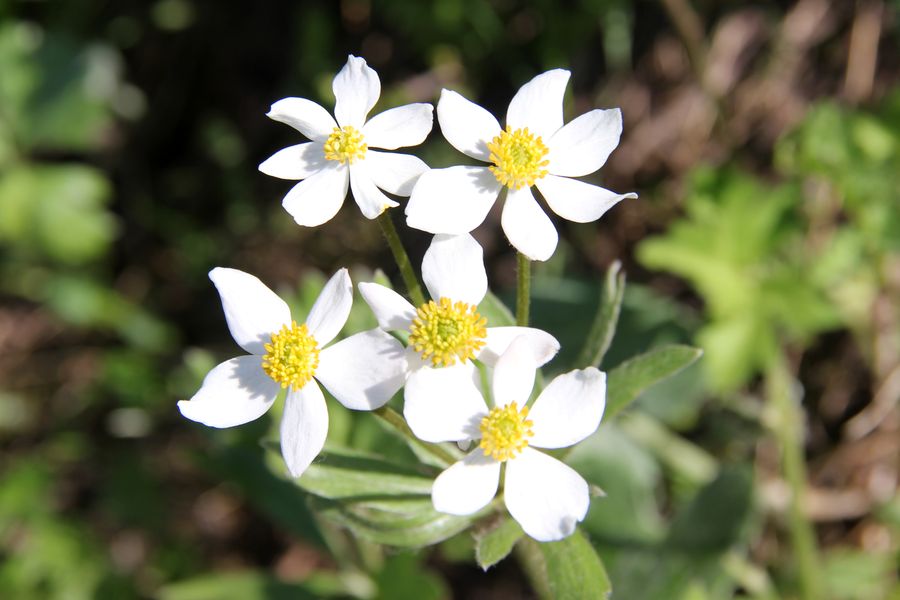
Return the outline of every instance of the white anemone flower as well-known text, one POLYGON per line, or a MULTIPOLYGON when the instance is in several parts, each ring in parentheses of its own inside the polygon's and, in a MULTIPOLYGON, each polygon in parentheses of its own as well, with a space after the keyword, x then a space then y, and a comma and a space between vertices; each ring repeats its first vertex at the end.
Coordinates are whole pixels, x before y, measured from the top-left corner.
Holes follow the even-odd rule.
POLYGON ((458 236, 436 235, 426 253, 422 265, 422 277, 432 299, 421 306, 415 307, 396 292, 379 284, 362 282, 358 285, 359 291, 374 313, 381 328, 386 331, 405 331, 409 333, 407 356, 408 379, 404 391, 404 416, 415 436, 427 441, 443 441, 444 429, 436 433, 431 415, 435 405, 446 405, 460 412, 468 411, 472 397, 466 395, 473 381, 479 376, 473 359, 491 367, 514 339, 521 336, 529 340, 536 365, 543 365, 559 351, 559 343, 553 336, 539 329, 513 326, 491 327, 477 309, 487 291, 487 279, 481 246, 468 234, 458 236))
POLYGON ((322 106, 308 99, 291 97, 275 102, 266 116, 292 126, 311 141, 284 148, 259 165, 259 170, 268 175, 289 180, 303 180, 291 189, 283 200, 283 206, 298 224, 311 227, 320 225, 332 219, 343 204, 349 186, 364 216, 373 220, 385 210, 398 204, 381 191, 408 197, 416 180, 428 167, 421 159, 408 154, 380 152, 371 148, 389 150, 421 144, 431 130, 433 121, 433 106, 427 103, 414 103, 387 110, 366 121, 366 117, 380 97, 381 85, 377 73, 366 64, 365 60, 351 55, 346 64, 334 78, 332 87, 336 100, 334 118, 322 106))
POLYGON ((372 410, 385 404, 402 386, 405 374, 403 344, 379 329, 358 333, 329 346, 345 324, 352 305, 352 285, 347 269, 341 269, 327 282, 303 324, 298 325, 285 302, 254 276, 235 269, 215 268, 209 274, 220 295, 227 323, 234 341, 250 354, 222 362, 207 374, 199 391, 189 401, 179 401, 178 407, 184 417, 211 427, 224 428, 240 425, 257 419, 271 407, 281 389, 288 389, 280 429, 281 449, 290 473, 298 478, 323 448, 328 429, 328 415, 324 397, 317 380, 343 405, 353 410, 372 410))
POLYGON ((435 509, 441 512, 458 515, 472 514, 484 507, 496 496, 501 475, 501 466, 505 464, 503 499, 510 514, 530 537, 542 542, 559 540, 571 534, 586 515, 590 502, 589 488, 584 479, 568 465, 534 448, 552 449, 568 447, 584 439, 598 428, 605 406, 606 374, 592 367, 572 371, 554 378, 540 394, 529 410, 527 404, 534 382, 536 367, 528 340, 520 338, 514 341, 497 362, 492 379, 493 408, 489 408, 473 382, 468 395, 478 399, 468 402, 469 411, 460 411, 449 401, 435 403, 429 416, 434 432, 443 432, 443 441, 457 441, 462 430, 466 441, 480 440, 479 445, 461 460, 442 472, 433 483, 432 498, 435 509))
POLYGON ((570 72, 560 68, 538 75, 521 87, 508 106, 505 130, 488 111, 453 91, 443 89, 437 108, 438 118, 444 136, 456 149, 472 158, 489 163, 490 167, 462 166, 431 170, 419 177, 406 208, 407 223, 411 227, 433 233, 458 234, 471 231, 481 224, 503 188, 508 188, 501 218, 501 225, 510 243, 520 252, 532 260, 546 260, 554 253, 559 236, 552 222, 536 201, 531 189, 535 185, 552 211, 564 219, 581 223, 595 221, 622 199, 638 197, 634 193, 621 194, 572 178, 584 176, 599 170, 618 144, 622 129, 621 110, 615 109, 590 111, 563 125, 563 99, 570 72))

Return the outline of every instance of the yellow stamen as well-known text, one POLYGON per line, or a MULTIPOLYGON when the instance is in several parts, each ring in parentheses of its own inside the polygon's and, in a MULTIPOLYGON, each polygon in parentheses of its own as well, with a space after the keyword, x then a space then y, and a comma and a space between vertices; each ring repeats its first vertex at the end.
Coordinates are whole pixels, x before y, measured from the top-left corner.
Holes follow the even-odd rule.
POLYGON ((524 406, 519 410, 516 403, 513 402, 505 406, 493 408, 488 415, 483 418, 480 425, 482 437, 480 444, 485 456, 490 456, 498 461, 506 461, 514 457, 528 446, 528 440, 533 434, 532 428, 533 422, 527 419, 528 407, 524 406))
POLYGON ((265 373, 284 388, 291 387, 294 391, 302 388, 314 375, 319 364, 319 349, 316 340, 309 332, 306 324, 298 325, 293 320, 290 325, 283 325, 279 332, 272 334, 270 342, 264 345, 266 353, 263 357, 262 366, 265 373))
POLYGON ((487 145, 490 152, 489 160, 494 163, 489 169, 500 183, 512 189, 518 189, 534 185, 535 181, 547 175, 548 171, 544 168, 550 163, 545 158, 549 151, 540 137, 529 132, 528 128, 512 130, 509 126, 496 137, 487 145))
POLYGON ((449 366, 455 364, 457 358, 461 361, 474 358, 476 352, 484 346, 486 335, 486 319, 477 312, 475 306, 459 301, 455 303, 443 296, 437 304, 432 300, 419 307, 410 327, 409 345, 421 354, 423 360, 431 359, 433 366, 449 366))
POLYGON ((368 147, 361 132, 354 127, 349 125, 342 128, 335 127, 332 134, 328 138, 324 144, 324 152, 326 160, 333 160, 348 164, 352 164, 358 159, 364 159, 368 147))

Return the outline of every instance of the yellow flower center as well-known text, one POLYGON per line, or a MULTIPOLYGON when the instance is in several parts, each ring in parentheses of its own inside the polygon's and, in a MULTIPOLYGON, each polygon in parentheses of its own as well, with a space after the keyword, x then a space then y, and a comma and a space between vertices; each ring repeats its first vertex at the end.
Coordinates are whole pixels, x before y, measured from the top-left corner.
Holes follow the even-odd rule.
POLYGON ((294 391, 302 388, 314 375, 319 364, 319 349, 316 340, 309 332, 306 324, 298 325, 293 320, 290 325, 283 325, 279 332, 272 334, 270 342, 264 345, 266 353, 263 357, 262 366, 265 373, 284 388, 291 387, 294 391))
POLYGON ((533 434, 532 428, 533 422, 527 419, 528 409, 525 405, 519 410, 516 403, 513 402, 505 406, 493 408, 488 415, 483 418, 480 425, 482 437, 480 444, 485 456, 490 456, 500 462, 513 458, 528 445, 528 440, 533 434))
POLYGON ((354 127, 349 125, 342 128, 335 127, 332 134, 328 138, 324 144, 324 152, 326 160, 333 160, 348 164, 351 164, 358 159, 364 159, 368 147, 361 132, 354 127))
POLYGON ((543 142, 540 136, 533 135, 527 128, 513 130, 508 126, 487 145, 490 152, 489 160, 495 164, 489 168, 499 182, 514 190, 534 185, 535 181, 547 175, 548 171, 544 168, 550 163, 545 158, 549 151, 543 142))
POLYGON ((410 327, 409 343, 421 356, 423 360, 431 360, 433 366, 449 366, 455 364, 457 358, 461 361, 474 358, 476 352, 484 346, 486 335, 486 319, 477 312, 475 306, 459 301, 455 303, 443 296, 437 304, 432 300, 419 307, 410 327))

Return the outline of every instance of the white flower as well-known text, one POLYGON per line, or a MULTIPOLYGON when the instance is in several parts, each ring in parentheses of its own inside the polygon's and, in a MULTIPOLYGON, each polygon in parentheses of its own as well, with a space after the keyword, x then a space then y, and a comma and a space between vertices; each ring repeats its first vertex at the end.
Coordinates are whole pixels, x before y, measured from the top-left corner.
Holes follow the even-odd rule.
POLYGON ((564 374, 553 379, 537 398, 530 410, 526 405, 533 387, 536 365, 527 339, 519 338, 512 343, 496 364, 492 382, 494 408, 490 409, 472 383, 473 392, 478 394, 479 401, 467 404, 468 411, 458 411, 449 397, 435 403, 429 417, 434 432, 443 432, 443 441, 458 440, 458 431, 466 431, 466 441, 480 439, 480 444, 464 458, 441 473, 433 483, 432 498, 435 509, 441 512, 459 515, 472 514, 487 505, 496 496, 502 465, 505 461, 504 501, 509 512, 529 536, 541 542, 561 539, 573 533, 577 522, 584 520, 589 504, 589 488, 583 478, 567 465, 533 448, 563 448, 581 441, 597 429, 605 407, 606 375, 593 367, 564 374))
POLYGON ((271 407, 280 389, 288 388, 281 425, 281 448, 290 473, 298 478, 323 448, 328 428, 328 415, 323 394, 316 380, 346 407, 356 410, 372 410, 385 404, 402 386, 405 373, 403 345, 379 329, 358 333, 325 348, 338 334, 347 320, 352 305, 352 285, 346 269, 341 269, 328 281, 302 326, 293 321, 287 304, 254 276, 235 269, 217 268, 210 271, 210 278, 218 289, 229 329, 234 340, 250 354, 230 359, 214 367, 205 378, 199 391, 188 401, 180 401, 177 406, 185 418, 218 428, 237 426, 259 418, 271 407))
MULTIPOLYGON (((472 359, 477 359, 489 366, 493 365, 514 339, 522 335, 530 341, 536 365, 543 365, 557 353, 560 345, 552 335, 537 329, 524 327, 488 327, 486 319, 477 312, 477 307, 487 292, 487 279, 481 246, 468 234, 458 236, 436 235, 423 259, 422 276, 432 300, 416 308, 393 290, 374 283, 359 283, 358 289, 373 311, 382 330, 409 331, 409 344, 407 351, 408 378, 405 389, 404 415, 415 436, 427 441, 436 441, 431 412, 436 404, 451 404, 453 410, 467 412, 480 397, 472 395, 471 382, 479 376, 472 359)), ((463 439, 465 432, 459 429, 457 439, 463 439)))
POLYGON ((593 110, 564 125, 562 103, 570 71, 555 69, 537 76, 521 87, 508 106, 505 131, 489 112, 452 91, 443 89, 437 110, 443 135, 456 149, 473 158, 491 163, 490 167, 462 166, 430 170, 421 176, 413 189, 406 211, 408 226, 433 233, 458 234, 471 231, 481 224, 504 186, 508 188, 501 219, 503 229, 512 246, 532 260, 547 260, 554 252, 559 238, 555 227, 533 197, 531 186, 536 185, 552 211, 564 219, 581 223, 594 221, 623 198, 636 198, 634 193, 620 194, 571 178, 587 175, 599 169, 618 144, 622 128, 620 109, 593 110))
POLYGON ((379 98, 381 86, 377 73, 366 65, 366 60, 350 55, 346 64, 334 78, 332 87, 335 97, 335 119, 319 104, 304 98, 285 98, 273 104, 267 116, 293 127, 312 141, 284 148, 259 165, 259 170, 268 175, 289 180, 304 180, 292 188, 283 200, 283 206, 300 225, 313 227, 329 221, 339 210, 345 198, 349 184, 355 200, 366 217, 373 220, 385 210, 398 205, 381 191, 408 197, 416 180, 429 167, 417 157, 407 154, 379 152, 370 148, 393 149, 421 144, 433 127, 432 105, 425 103, 410 104, 388 110, 366 121, 366 117, 379 98))

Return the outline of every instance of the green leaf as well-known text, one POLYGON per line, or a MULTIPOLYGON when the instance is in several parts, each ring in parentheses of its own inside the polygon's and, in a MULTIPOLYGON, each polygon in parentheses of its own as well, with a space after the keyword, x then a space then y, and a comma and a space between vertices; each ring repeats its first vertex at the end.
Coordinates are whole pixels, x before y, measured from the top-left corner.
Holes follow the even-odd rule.
POLYGON ((615 334, 625 290, 625 275, 621 270, 621 265, 620 261, 615 261, 607 270, 602 294, 596 315, 577 364, 582 367, 593 366, 599 366, 607 352, 615 334))
POLYGON ((312 498, 311 507, 325 518, 349 529, 356 535, 377 543, 394 546, 416 548, 438 543, 466 529, 474 519, 484 515, 480 512, 466 517, 440 513, 434 510, 430 496, 412 495, 408 497, 331 500, 320 498, 312 498))
POLYGON ((478 312, 487 319, 488 326, 492 327, 507 326, 515 326, 516 322, 515 317, 511 310, 492 292, 489 289, 478 308, 478 312))
POLYGON ((259 572, 249 571, 238 573, 216 573, 168 585, 158 591, 160 600, 298 600, 313 599, 318 597, 300 585, 286 583, 259 572))
POLYGON ((451 597, 449 591, 443 580, 423 564, 424 556, 410 553, 403 553, 390 556, 376 577, 375 582, 378 588, 378 593, 374 600, 440 600, 451 597))
POLYGON ((507 556, 524 533, 520 525, 513 519, 504 516, 499 521, 492 523, 489 528, 475 534, 475 554, 478 565, 485 570, 501 561, 507 556))
POLYGON ((572 535, 560 541, 539 544, 538 547, 544 560, 547 581, 552 597, 558 600, 596 600, 610 597, 612 587, 603 563, 590 543, 580 530, 576 530, 572 535))
POLYGON ((608 373, 607 386, 607 399, 605 419, 610 419, 635 399, 644 390, 654 384, 682 370, 697 360, 704 353, 700 349, 682 345, 669 345, 655 349, 623 362, 608 373))
POLYGON ((430 497, 433 477, 410 468, 392 463, 375 456, 333 450, 323 452, 297 481, 297 485, 315 495, 329 499, 357 498, 361 497, 372 498, 418 495, 430 497))

